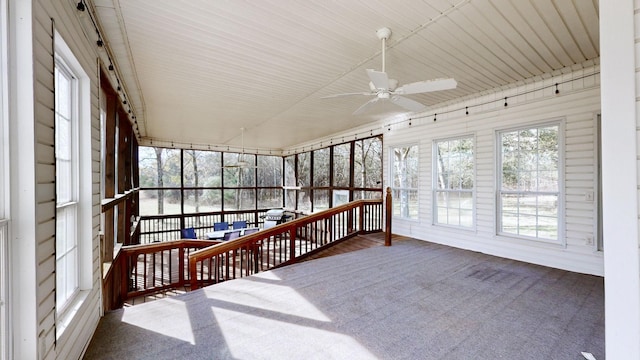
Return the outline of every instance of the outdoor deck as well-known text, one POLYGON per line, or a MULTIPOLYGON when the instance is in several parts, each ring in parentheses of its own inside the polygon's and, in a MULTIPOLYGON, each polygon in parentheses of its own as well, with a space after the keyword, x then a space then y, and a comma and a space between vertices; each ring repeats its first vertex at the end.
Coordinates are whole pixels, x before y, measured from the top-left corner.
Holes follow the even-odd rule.
POLYGON ((590 352, 598 359, 604 359, 604 295, 602 278, 548 268, 411 239, 395 242, 392 247, 377 246, 280 268, 246 278, 225 282, 184 294, 114 311, 102 319, 86 354, 86 359, 172 359, 176 358, 255 359, 345 358, 352 359, 584 359, 580 352, 590 352))

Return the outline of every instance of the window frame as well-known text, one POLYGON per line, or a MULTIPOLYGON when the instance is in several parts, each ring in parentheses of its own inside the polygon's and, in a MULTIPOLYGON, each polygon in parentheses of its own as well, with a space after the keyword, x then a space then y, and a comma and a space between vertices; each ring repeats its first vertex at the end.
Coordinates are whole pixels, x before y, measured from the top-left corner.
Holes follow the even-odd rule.
MULTIPOLYGON (((565 213, 564 200, 566 195, 564 166, 565 162, 565 120, 561 118, 541 122, 529 123, 513 127, 496 130, 495 137, 495 151, 496 170, 495 174, 496 204, 496 219, 495 223, 497 236, 555 244, 566 246, 565 225, 565 213), (502 187, 503 167, 502 137, 504 133, 517 132, 524 130, 539 129, 549 127, 557 127, 557 203, 556 207, 557 227, 557 238, 553 239, 537 236, 533 236, 503 231, 503 217, 502 194, 511 194, 548 195, 555 193, 548 191, 525 191, 511 190, 503 191, 502 187)), ((536 224, 538 221, 538 215, 536 215, 536 224)), ((536 167, 540 164, 536 162, 536 167)))
MULTIPOLYGON (((224 199, 223 192, 227 190, 255 190, 255 208, 240 210, 227 206, 228 202, 220 200, 221 208, 214 211, 219 212, 254 210, 261 211, 266 208, 284 208, 306 212, 321 210, 328 203, 332 206, 334 191, 349 191, 349 200, 358 199, 382 199, 383 162, 384 150, 382 135, 377 135, 361 139, 335 144, 330 144, 320 149, 328 152, 328 164, 323 164, 333 170, 333 149, 337 146, 348 146, 350 156, 358 148, 357 144, 367 140, 371 142, 367 147, 376 150, 364 151, 362 169, 368 170, 364 184, 356 186, 354 183, 355 161, 349 163, 348 173, 345 165, 345 177, 348 177, 348 184, 344 183, 339 186, 332 184, 332 173, 328 174, 328 181, 319 186, 312 179, 313 173, 313 154, 316 149, 290 155, 244 154, 255 157, 256 161, 251 161, 251 166, 243 171, 251 171, 255 176, 256 184, 242 185, 224 184, 225 172, 230 173, 235 167, 222 169, 222 183, 214 186, 186 186, 184 179, 187 174, 187 156, 182 157, 183 184, 161 185, 142 181, 140 188, 140 203, 144 203, 147 192, 174 191, 185 193, 190 191, 203 190, 220 191, 220 199, 224 199), (262 185, 259 180, 265 162, 274 164, 278 176, 277 181, 262 185), (261 204, 262 194, 269 194, 270 202, 266 204, 261 204), (318 205, 317 198, 322 198, 322 204, 318 205), (370 184, 371 178, 374 183, 370 184)), ((150 169, 157 173, 156 160, 141 156, 138 160, 140 172, 150 169), (148 161, 152 163, 142 164, 148 161)), ((160 147, 150 144, 137 147, 139 154, 154 149, 192 151, 187 149, 160 147)), ((191 215, 195 213, 183 211, 159 214, 141 211, 141 216, 170 215, 191 215)), ((204 152, 220 153, 223 158, 228 155, 236 156, 242 153, 213 150, 198 150, 204 152)), ((228 162, 227 166, 237 164, 236 160, 228 162)), ((182 201, 186 202, 184 195, 182 201)), ((143 178, 149 178, 146 174, 143 178)))
POLYGON ((392 211, 392 217, 396 219, 412 221, 419 221, 420 217, 420 159, 420 147, 419 143, 408 143, 406 144, 396 144, 388 146, 389 152, 389 187, 391 188, 393 203, 398 203, 396 200, 398 191, 407 191, 415 193, 415 210, 416 212, 415 217, 411 217, 411 207, 410 202, 411 197, 409 194, 409 216, 402 216, 402 211, 397 216, 395 209, 395 205, 392 211), (394 178, 396 173, 395 156, 395 149, 404 148, 410 148, 415 146, 416 150, 416 172, 417 183, 416 187, 394 187, 394 178))
MULTIPOLYGON (((75 78, 76 85, 74 96, 76 103, 73 107, 75 114, 75 129, 73 133, 76 139, 70 139, 74 144, 75 160, 77 164, 74 189, 77 196, 75 200, 76 214, 74 225, 69 229, 76 234, 77 255, 73 275, 77 281, 77 285, 68 297, 61 302, 57 295, 55 300, 56 322, 56 338, 60 338, 87 298, 93 287, 93 242, 95 238, 93 231, 93 185, 92 148, 91 85, 90 79, 78 60, 60 34, 54 30, 54 63, 56 68, 62 64, 75 78)), ((69 201, 61 205, 58 201, 58 185, 59 179, 56 172, 56 234, 55 238, 56 246, 56 294, 60 286, 57 275, 60 270, 58 266, 58 251, 60 236, 58 229, 58 209, 67 209, 72 205, 69 201)), ((54 80, 54 98, 58 90, 54 80)), ((57 151, 54 145, 54 154, 57 163, 57 151)), ((59 112, 54 108, 54 118, 59 112)), ((56 126, 54 133, 58 132, 56 126)))
POLYGON ((54 72, 56 78, 54 88, 56 103, 54 110, 56 120, 54 130, 56 138, 55 142, 56 174, 56 301, 58 313, 63 312, 79 291, 79 284, 77 266, 79 262, 78 235, 77 231, 79 199, 78 185, 79 169, 78 159, 79 153, 77 140, 78 136, 78 119, 79 115, 78 80, 64 58, 56 54, 54 72), (69 127, 67 135, 69 137, 68 152, 60 154, 60 148, 57 146, 60 126, 58 119, 66 116, 58 112, 58 94, 62 90, 58 88, 57 81, 60 76, 64 76, 69 82, 68 102, 70 106, 68 117, 69 127), (61 273, 61 263, 67 264, 70 260, 76 264, 76 270, 74 274, 65 274, 64 278, 65 288, 68 288, 67 283, 71 280, 73 290, 64 289, 62 292, 60 280, 57 275, 61 273), (66 241, 62 250, 59 238, 61 216, 65 219, 65 233, 63 237, 66 241), (64 181, 60 181, 62 174, 58 173, 62 161, 68 163, 70 173, 64 175, 64 181), (60 202, 60 192, 63 186, 68 193, 68 198, 60 202), (64 159, 60 155, 65 155, 64 159), (69 175, 70 179, 65 177, 69 175))
POLYGON ((8 269, 12 266, 9 262, 9 256, 10 220, 10 192, 9 188, 10 184, 9 133, 8 94, 9 90, 8 81, 8 54, 7 50, 8 42, 7 38, 8 28, 7 13, 8 9, 7 0, 0 0, 0 24, 3 24, 0 33, 0 154, 0 359, 11 359, 10 345, 10 335, 11 328, 9 318, 12 308, 9 296, 9 282, 8 269))
POLYGON ((0 33, 0 141, 0 219, 9 219, 9 198, 10 194, 9 187, 9 165, 10 161, 9 156, 9 131, 8 94, 9 90, 8 77, 8 57, 7 48, 8 44, 7 37, 8 28, 7 15, 7 4, 6 0, 0 0, 0 24, 3 24, 0 33))
MULTIPOLYGON (((432 173, 433 177, 432 182, 432 224, 436 226, 450 227, 457 229, 474 231, 476 228, 476 182, 477 178, 476 161, 476 138, 475 134, 465 134, 457 136, 437 139, 433 139, 432 152, 432 173), (449 142, 457 140, 466 140, 468 138, 472 144, 471 154, 472 169, 472 189, 464 189, 460 187, 455 189, 440 189, 438 186, 438 179, 440 172, 438 164, 439 144, 445 142, 449 142), (468 226, 452 224, 443 222, 439 222, 439 212, 438 193, 467 193, 471 194, 471 225, 468 226)), ((446 206, 447 210, 450 207, 446 206)))

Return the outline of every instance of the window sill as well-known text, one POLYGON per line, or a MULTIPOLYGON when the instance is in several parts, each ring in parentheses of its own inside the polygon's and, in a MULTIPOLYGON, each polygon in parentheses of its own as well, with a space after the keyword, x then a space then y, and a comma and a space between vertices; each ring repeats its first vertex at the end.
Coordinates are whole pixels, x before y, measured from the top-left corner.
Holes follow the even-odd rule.
POLYGON ((420 222, 419 218, 410 218, 395 216, 393 216, 392 219, 394 221, 398 221, 409 222, 418 223, 420 222))
POLYGON ((519 241, 525 243, 530 243, 528 244, 534 243, 544 245, 554 246, 561 247, 566 247, 566 243, 561 240, 555 240, 522 236, 506 233, 499 233, 495 236, 498 238, 507 241, 519 241))
POLYGON ((467 227, 452 225, 438 223, 434 223, 433 226, 439 228, 456 231, 467 232, 476 233, 476 227, 475 225, 471 227, 467 227))
POLYGON ((56 327, 56 339, 58 340, 64 334, 66 329, 71 323, 85 302, 88 297, 90 290, 82 290, 77 293, 72 301, 68 306, 62 313, 57 316, 56 327))

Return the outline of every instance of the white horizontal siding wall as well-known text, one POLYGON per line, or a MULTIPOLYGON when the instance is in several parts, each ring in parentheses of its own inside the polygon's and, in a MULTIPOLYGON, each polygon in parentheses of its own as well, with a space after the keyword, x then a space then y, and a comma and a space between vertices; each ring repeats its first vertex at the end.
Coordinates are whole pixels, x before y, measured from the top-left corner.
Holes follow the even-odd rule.
POLYGON ((452 104, 444 108, 434 110, 424 117, 387 125, 384 134, 385 156, 385 187, 389 182, 389 148, 396 145, 419 144, 419 219, 414 221, 393 219, 393 232, 399 234, 452 246, 567 270, 603 275, 603 255, 595 250, 597 202, 587 199, 587 194, 595 194, 597 187, 596 162, 596 116, 600 110, 598 67, 593 67, 515 88, 452 104), (564 125, 564 160, 564 216, 561 220, 563 231, 560 235, 563 245, 496 235, 496 131, 524 125, 533 125, 551 121, 561 121, 564 125), (432 150, 434 140, 471 134, 475 140, 476 179, 475 184, 475 229, 469 230, 433 225, 432 196, 433 163, 432 150), (560 82, 558 95, 553 85, 560 82), (465 106, 469 106, 469 115, 465 114, 465 106), (504 106, 506 96, 508 105, 504 106))
POLYGON ((97 55, 94 34, 87 36, 80 23, 82 17, 89 16, 76 11, 76 2, 68 0, 33 0, 33 33, 35 132, 34 144, 36 153, 36 201, 35 208, 37 220, 36 237, 36 253, 37 309, 32 309, 37 313, 38 359, 79 359, 90 340, 99 320, 101 304, 100 297, 101 283, 98 234, 100 207, 99 195, 100 167, 99 77, 97 55), (91 244, 90 248, 92 263, 92 287, 86 299, 62 334, 57 337, 56 322, 55 285, 55 220, 56 208, 55 197, 54 108, 53 72, 54 64, 53 31, 54 27, 70 48, 90 79, 91 117, 88 124, 82 126, 91 126, 91 158, 93 173, 93 197, 91 213, 92 223, 91 244))

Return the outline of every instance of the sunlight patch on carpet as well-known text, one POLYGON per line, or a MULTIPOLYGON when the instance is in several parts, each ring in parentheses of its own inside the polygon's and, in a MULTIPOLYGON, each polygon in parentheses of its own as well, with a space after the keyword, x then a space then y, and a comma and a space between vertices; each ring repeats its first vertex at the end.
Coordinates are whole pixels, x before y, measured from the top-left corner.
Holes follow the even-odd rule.
POLYGON ((122 322, 150 331, 166 336, 172 337, 195 345, 195 341, 189 316, 186 304, 182 301, 167 298, 162 301, 152 302, 143 307, 133 307, 125 308, 122 317, 122 322), (149 322, 149 317, 157 319, 155 322, 149 322), (144 311, 137 311, 139 309, 144 311))

